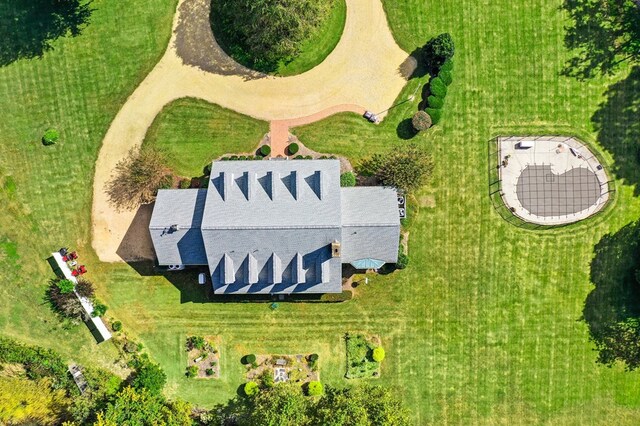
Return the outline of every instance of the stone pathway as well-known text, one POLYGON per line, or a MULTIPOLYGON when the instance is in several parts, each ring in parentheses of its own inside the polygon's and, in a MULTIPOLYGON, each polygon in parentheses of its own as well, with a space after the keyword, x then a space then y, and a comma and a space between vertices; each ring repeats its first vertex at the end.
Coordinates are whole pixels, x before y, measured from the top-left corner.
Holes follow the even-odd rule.
POLYGON ((126 157, 130 149, 136 149, 142 144, 148 128, 165 105, 174 100, 185 97, 199 98, 259 119, 283 122, 275 124, 275 136, 282 141, 287 128, 307 120, 324 118, 324 111, 331 111, 341 105, 355 105, 359 113, 366 108, 375 112, 385 111, 391 106, 406 82, 401 72, 401 66, 409 55, 397 46, 388 26, 382 5, 379 0, 347 0, 347 15, 343 35, 335 49, 320 65, 305 73, 285 78, 269 76, 249 70, 235 63, 217 45, 208 28, 209 0, 180 0, 174 20, 172 36, 164 56, 128 99, 114 119, 104 138, 96 165, 93 193, 92 223, 93 227, 92 244, 100 260, 110 262, 122 260, 117 251, 135 216, 136 211, 117 211, 110 204, 104 189, 117 163, 126 157))
POLYGON ((343 104, 331 107, 307 116, 284 120, 275 120, 270 122, 270 142, 272 150, 272 156, 286 155, 285 150, 289 142, 289 129, 293 127, 309 124, 323 119, 335 114, 342 112, 353 112, 360 115, 364 114, 366 109, 358 105, 350 104, 343 104))

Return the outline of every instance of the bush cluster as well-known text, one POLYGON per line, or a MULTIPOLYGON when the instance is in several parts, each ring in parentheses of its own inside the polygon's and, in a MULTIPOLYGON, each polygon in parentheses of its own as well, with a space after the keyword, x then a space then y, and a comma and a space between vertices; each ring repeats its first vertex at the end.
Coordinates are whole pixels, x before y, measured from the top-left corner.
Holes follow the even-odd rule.
POLYGON ((191 184, 191 179, 181 179, 179 183, 179 188, 182 189, 186 189, 190 188, 191 184))
POLYGON ((205 346, 205 339, 201 336, 189 336, 186 343, 187 349, 188 351, 194 349, 202 350, 205 346))
POLYGON ((430 119, 430 125, 426 126, 423 114, 417 114, 413 116, 412 123, 416 131, 420 131, 425 130, 431 126, 437 124, 441 120, 444 101, 448 91, 448 87, 453 81, 452 70, 453 72, 453 63, 452 59, 455 50, 453 40, 449 34, 444 33, 430 40, 424 47, 425 59, 430 67, 433 77, 429 83, 429 95, 427 99, 427 107, 424 111, 430 119))
POLYGON ((351 172, 346 172, 340 175, 340 186, 343 187, 352 187, 356 185, 356 179, 355 175, 351 172))
POLYGON ((24 367, 26 376, 32 380, 37 380, 46 377, 52 378, 52 384, 55 389, 65 388, 71 385, 70 378, 67 372, 67 366, 63 359, 57 354, 51 350, 39 347, 33 347, 25 346, 7 338, 0 337, 0 364, 9 363, 13 363, 20 364, 24 367))
POLYGON ((42 138, 42 144, 46 146, 55 144, 59 139, 59 132, 55 129, 51 128, 47 130, 46 130, 42 138))
POLYGON ((198 367, 194 365, 192 366, 187 367, 186 372, 186 376, 190 378, 196 377, 198 373, 198 367))

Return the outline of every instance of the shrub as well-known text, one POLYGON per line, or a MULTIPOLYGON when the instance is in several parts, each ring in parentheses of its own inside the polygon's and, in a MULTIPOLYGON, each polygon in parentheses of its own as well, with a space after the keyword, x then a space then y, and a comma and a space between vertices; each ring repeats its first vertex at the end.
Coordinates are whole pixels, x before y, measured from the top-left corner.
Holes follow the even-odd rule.
POLYGON ((256 362, 256 358, 255 354, 249 354, 245 356, 245 364, 253 364, 256 362))
POLYGON ((449 33, 442 33, 428 42, 426 52, 429 58, 427 59, 436 60, 442 63, 448 59, 452 58, 455 52, 455 48, 453 40, 449 33))
POLYGON ((95 300, 97 301, 94 301, 94 309, 91 315, 94 317, 99 317, 104 315, 108 309, 108 307, 104 304, 99 301, 95 300))
POLYGON ((258 384, 252 381, 248 382, 244 385, 244 391, 245 395, 249 397, 254 396, 259 393, 259 388, 258 384))
POLYGON ((89 299, 94 297, 95 291, 92 283, 84 278, 79 278, 75 287, 77 293, 81 296, 89 299))
POLYGON ((386 355, 384 349, 381 347, 376 347, 373 351, 372 356, 373 360, 379 363, 383 361, 386 355))
POLYGON ((122 324, 120 321, 116 321, 112 323, 112 330, 116 332, 121 331, 122 329, 122 324))
POLYGON ((186 375, 188 378, 192 378, 197 376, 198 372, 198 367, 194 365, 195 366, 191 366, 187 367, 186 371, 186 375))
POLYGON ((417 111, 412 118, 412 125, 416 131, 423 131, 428 129, 431 127, 432 123, 431 117, 426 112, 422 111, 417 111))
POLYGON ((297 155, 293 158, 296 159, 300 160, 304 159, 304 156, 303 155, 297 155))
POLYGON ((181 179, 179 183, 179 188, 182 189, 186 189, 190 188, 191 184, 191 180, 189 179, 181 179))
POLYGON ((138 347, 135 342, 129 341, 127 340, 125 344, 123 346, 123 350, 128 353, 134 353, 137 351, 138 347))
POLYGON ((59 139, 59 132, 55 129, 51 128, 46 130, 42 138, 42 143, 46 146, 52 145, 56 143, 59 139))
POLYGON ((440 77, 436 77, 431 80, 429 84, 430 92, 433 95, 443 98, 446 96, 447 92, 447 87, 440 77))
POLYGON ((310 381, 308 385, 307 392, 309 396, 317 396, 322 395, 324 391, 322 383, 318 381, 310 381))
POLYGON ((131 149, 126 158, 117 164, 114 171, 114 175, 107 184, 106 191, 112 204, 119 208, 132 208, 154 201, 158 189, 171 187, 173 179, 167 172, 164 154, 158 150, 148 147, 144 147, 138 151, 131 149))
POLYGON ((289 155, 293 155, 295 154, 299 151, 299 147, 297 143, 293 143, 289 144, 288 148, 287 148, 289 155))
MULTIPOLYGON (((212 163, 208 163, 208 164, 204 166, 203 171, 203 175, 208 176, 211 174, 212 168, 212 163)), ((228 159, 227 158, 227 157, 223 157, 222 160, 228 159)))
POLYGON ((430 95, 427 99, 428 106, 431 108, 440 109, 444 106, 444 99, 433 95, 430 95))
POLYGON ((448 87, 452 82, 452 76, 450 72, 448 71, 440 71, 438 75, 438 76, 448 87))
POLYGON ((442 65, 440 68, 441 73, 443 71, 445 71, 452 72, 454 67, 452 59, 447 59, 442 65))
POLYGON ((273 374, 271 370, 266 368, 260 376, 260 380, 263 388, 269 389, 274 387, 275 383, 273 374))
POLYGON ((260 153, 261 155, 266 156, 270 155, 271 151, 271 147, 268 145, 264 145, 260 147, 260 153))
POLYGON ((404 253, 403 252, 399 252, 396 264, 396 268, 399 269, 403 269, 407 267, 409 260, 408 256, 404 253))
POLYGON ((440 122, 442 115, 442 110, 440 109, 430 108, 426 108, 425 111, 426 112, 430 115, 432 121, 432 125, 434 125, 440 122))
POLYGON ((187 349, 188 350, 196 349, 201 350, 205 347, 205 339, 201 336, 189 336, 187 339, 186 343, 187 349))
POLYGON ((208 376, 212 376, 214 374, 214 370, 210 368, 207 368, 205 371, 206 375, 208 376))
POLYGON ((208 176, 204 176, 200 178, 199 179, 199 188, 208 188, 210 180, 210 177, 208 176))
POLYGON ((60 291, 61 294, 65 294, 72 293, 75 287, 75 283, 67 279, 62 279, 58 281, 57 280, 56 285, 60 291))
POLYGON ((314 353, 310 355, 309 355, 308 359, 310 360, 308 361, 314 362, 318 360, 319 356, 318 354, 314 353))
POLYGON ((314 158, 310 155, 308 155, 303 158, 310 160, 311 160, 314 158))
POLYGON ((346 172, 340 175, 340 186, 343 187, 352 187, 356 185, 356 179, 355 175, 351 172, 346 172))
POLYGON ((57 281, 52 281, 47 291, 47 296, 55 311, 66 317, 76 320, 84 320, 86 313, 76 295, 72 292, 66 293, 62 293, 57 281))
POLYGON ((237 160, 240 158, 236 155, 233 155, 228 158, 233 161, 235 160, 237 160))

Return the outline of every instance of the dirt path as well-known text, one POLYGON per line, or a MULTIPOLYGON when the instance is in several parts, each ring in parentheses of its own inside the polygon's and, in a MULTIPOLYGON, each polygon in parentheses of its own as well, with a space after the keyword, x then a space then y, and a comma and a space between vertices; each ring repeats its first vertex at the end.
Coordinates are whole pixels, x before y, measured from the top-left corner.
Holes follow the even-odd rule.
POLYGON ((138 148, 143 141, 147 130, 165 104, 183 97, 197 97, 259 119, 270 121, 288 120, 292 117, 308 118, 339 105, 355 105, 378 113, 389 108, 406 82, 400 72, 400 66, 409 56, 397 46, 390 32, 380 0, 347 0, 347 17, 342 38, 332 53, 317 67, 300 75, 282 78, 262 75, 237 65, 220 50, 208 31, 209 0, 180 0, 174 21, 172 37, 164 56, 121 108, 106 134, 98 157, 94 182, 92 245, 100 259, 106 262, 121 261, 118 249, 135 216, 135 211, 118 212, 109 204, 104 189, 116 164, 132 149, 138 148))

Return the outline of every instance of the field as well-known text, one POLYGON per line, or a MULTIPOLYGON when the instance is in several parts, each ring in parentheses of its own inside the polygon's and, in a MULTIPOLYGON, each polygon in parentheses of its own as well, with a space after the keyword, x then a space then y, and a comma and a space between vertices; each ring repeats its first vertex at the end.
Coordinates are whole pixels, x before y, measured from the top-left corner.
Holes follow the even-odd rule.
MULTIPOLYGON (((174 3, 96 0, 89 24, 79 37, 58 39, 43 59, 21 60, 0 68, 0 108, 6 115, 0 126, 0 277, 4 283, 0 292, 0 333, 57 350, 80 363, 109 367, 116 351, 109 343, 97 346, 84 326, 64 329, 42 300, 50 270, 44 259, 62 244, 77 247, 109 310, 164 368, 169 378, 168 393, 208 407, 233 397, 244 379, 240 358, 247 353, 319 353, 321 378, 325 384, 346 385, 344 332, 356 331, 381 337, 387 353, 379 383, 396 387, 411 410, 416 424, 637 424, 640 420, 639 373, 598 365, 588 328, 614 295, 603 295, 593 288, 623 274, 617 260, 636 257, 637 246, 629 243, 629 224, 639 218, 637 144, 640 134, 637 122, 640 72, 627 68, 614 77, 579 81, 559 75, 569 54, 563 45, 565 19, 559 1, 425 2, 417 0, 386 0, 386 9, 398 44, 409 53, 438 32, 450 31, 456 43, 455 68, 442 124, 407 141, 406 123, 420 99, 399 104, 379 127, 346 113, 293 131, 311 149, 350 156, 354 162, 369 154, 415 142, 434 157, 437 166, 432 183, 410 199, 409 268, 390 275, 371 276, 368 285, 359 285, 356 298, 343 304, 283 303, 273 311, 267 303, 209 303, 194 274, 158 276, 146 265, 101 265, 90 251, 91 178, 101 138, 120 105, 158 59, 167 41, 174 3), (526 231, 504 221, 494 210, 488 195, 488 141, 497 134, 572 133, 601 151, 615 178, 614 206, 586 223, 549 231, 526 231), (184 377, 186 335, 222 336, 220 380, 190 380, 184 377), (44 148, 37 139, 51 125, 62 131, 62 143, 44 148)), ((212 122, 212 132, 232 130, 209 147, 184 146, 173 151, 184 158, 212 156, 221 151, 241 151, 251 144, 244 129, 248 120, 225 112, 232 122, 227 128, 215 124, 221 110, 188 100, 170 109, 156 125, 171 130, 150 135, 158 145, 190 139, 190 126, 168 125, 198 109, 196 123, 212 122)), ((427 77, 412 79, 397 101, 405 101, 427 77)), ((175 165, 191 172, 203 164, 175 165)))

